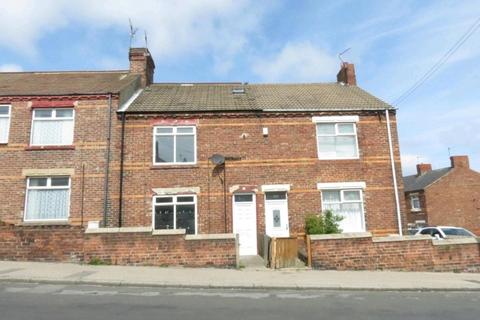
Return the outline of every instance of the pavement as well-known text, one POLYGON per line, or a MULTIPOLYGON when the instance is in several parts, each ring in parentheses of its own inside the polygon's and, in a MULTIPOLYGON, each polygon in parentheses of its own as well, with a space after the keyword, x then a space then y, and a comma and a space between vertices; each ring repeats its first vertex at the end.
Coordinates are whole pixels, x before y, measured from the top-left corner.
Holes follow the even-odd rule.
POLYGON ((350 290, 418 291, 480 291, 480 273, 444 273, 422 272, 366 271, 331 271, 309 270, 304 268, 292 269, 271 270, 258 265, 239 269, 194 268, 170 267, 116 266, 98 266, 61 263, 24 262, 0 261, 0 282, 27 282, 57 284, 71 284, 127 286, 164 287, 195 288, 262 289, 305 289, 350 290))

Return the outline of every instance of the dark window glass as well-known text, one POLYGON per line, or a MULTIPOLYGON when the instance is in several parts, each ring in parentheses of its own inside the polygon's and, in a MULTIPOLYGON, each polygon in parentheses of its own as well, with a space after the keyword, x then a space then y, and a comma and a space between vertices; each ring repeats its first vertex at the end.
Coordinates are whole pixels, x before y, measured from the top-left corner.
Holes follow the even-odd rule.
POLYGON ((34 187, 48 186, 47 185, 47 178, 30 178, 29 181, 29 186, 34 187))
POLYGON ((52 110, 35 110, 34 113, 36 118, 48 118, 52 117, 52 110))
POLYGON ((286 199, 286 192, 282 191, 280 192, 267 192, 266 195, 266 200, 282 200, 286 199))
POLYGON ((69 178, 67 177, 56 177, 51 179, 51 186, 68 186, 69 182, 69 178))
POLYGON ((155 145, 156 147, 155 158, 155 162, 160 163, 164 162, 168 163, 172 163, 174 160, 173 155, 174 157, 174 137, 172 136, 157 136, 155 145))
POLYGON ((179 229, 186 229, 186 233, 189 234, 195 234, 195 205, 191 204, 193 205, 177 205, 177 213, 176 211, 177 223, 176 228, 179 229))
POLYGON ((235 198, 235 202, 252 202, 253 200, 253 195, 249 194, 239 194, 234 196, 235 198))
POLYGON ((194 201, 194 197, 192 196, 180 196, 178 197, 177 198, 177 202, 192 202, 194 201))
POLYGON ((431 233, 432 229, 423 229, 420 233, 420 234, 425 235, 431 235, 431 233))
POLYGON ((171 197, 162 197, 160 198, 156 198, 156 203, 171 203, 173 202, 173 198, 171 197))
POLYGON ((173 219, 174 215, 174 209, 173 205, 168 205, 170 206, 156 206, 155 209, 155 229, 173 229, 174 227, 174 223, 173 219))
POLYGON ((187 136, 178 135, 176 138, 176 162, 194 162, 194 136, 192 135, 185 135, 187 136))
POLYGON ((8 115, 9 113, 9 107, 7 106, 0 106, 0 115, 8 115))
POLYGON ((463 229, 449 228, 442 228, 442 231, 446 234, 444 235, 453 236, 472 236, 470 233, 463 229))

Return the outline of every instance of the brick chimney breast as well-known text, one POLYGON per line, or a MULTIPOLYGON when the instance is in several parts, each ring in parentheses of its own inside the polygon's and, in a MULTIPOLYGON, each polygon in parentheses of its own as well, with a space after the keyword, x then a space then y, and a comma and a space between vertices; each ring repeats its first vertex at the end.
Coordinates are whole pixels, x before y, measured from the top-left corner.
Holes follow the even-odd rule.
POLYGON ((427 164, 421 163, 416 165, 417 171, 417 176, 420 176, 432 170, 432 166, 431 164, 427 164))
POLYGON ((145 87, 153 83, 153 79, 155 66, 152 56, 147 48, 130 48, 129 52, 130 70, 130 74, 136 74, 141 75, 142 87, 145 87))
POLYGON ((465 155, 461 155, 459 156, 452 156, 450 157, 451 163, 451 167, 454 168, 469 168, 469 157, 465 155))
POLYGON ((356 86, 357 85, 354 64, 351 64, 347 62, 342 62, 340 70, 337 75, 337 82, 341 82, 346 84, 348 85, 352 85, 356 86))

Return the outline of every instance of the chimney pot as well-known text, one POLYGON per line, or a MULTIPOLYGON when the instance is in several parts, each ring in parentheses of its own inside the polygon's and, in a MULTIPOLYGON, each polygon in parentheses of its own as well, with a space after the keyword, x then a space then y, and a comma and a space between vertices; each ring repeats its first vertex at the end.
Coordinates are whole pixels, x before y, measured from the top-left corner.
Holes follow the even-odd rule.
POLYGON ((417 171, 417 176, 420 176, 432 170, 432 166, 431 164, 427 164, 421 163, 416 165, 417 171))
POLYGON ((130 48, 129 52, 130 70, 130 74, 137 74, 141 76, 142 87, 145 87, 153 83, 153 79, 155 66, 152 56, 147 48, 130 48))
POLYGON ((337 75, 337 82, 342 83, 344 83, 348 85, 352 85, 356 86, 357 84, 354 64, 353 64, 346 62, 342 62, 340 70, 337 75))
POLYGON ((465 155, 460 155, 458 156, 452 156, 450 157, 451 163, 451 167, 454 168, 469 168, 469 157, 465 155))

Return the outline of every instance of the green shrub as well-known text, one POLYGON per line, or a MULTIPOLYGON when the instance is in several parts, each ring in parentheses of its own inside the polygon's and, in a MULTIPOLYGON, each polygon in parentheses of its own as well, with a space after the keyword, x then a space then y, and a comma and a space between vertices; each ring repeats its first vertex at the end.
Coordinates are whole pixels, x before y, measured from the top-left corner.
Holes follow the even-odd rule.
POLYGON ((330 234, 341 233, 342 229, 339 226, 339 222, 343 220, 343 217, 339 215, 334 213, 330 210, 328 210, 318 215, 307 215, 305 222, 305 230, 307 234, 330 234))

